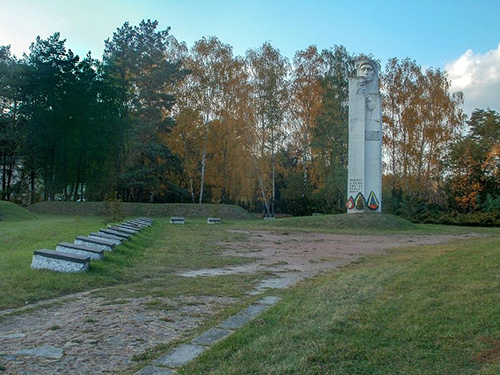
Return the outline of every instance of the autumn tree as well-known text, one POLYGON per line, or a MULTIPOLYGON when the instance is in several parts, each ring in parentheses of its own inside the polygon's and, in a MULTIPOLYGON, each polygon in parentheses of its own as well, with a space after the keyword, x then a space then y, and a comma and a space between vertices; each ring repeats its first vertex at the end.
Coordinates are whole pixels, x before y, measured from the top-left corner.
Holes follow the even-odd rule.
MULTIPOLYGON (((472 212, 484 209, 489 210, 492 202, 500 197, 500 114, 492 110, 475 109, 467 123, 469 132, 452 146, 448 158, 448 180, 450 195, 450 208, 462 212, 472 212)), ((496 209, 500 209, 500 205, 496 205, 496 209)))
POLYGON ((286 58, 281 55, 279 51, 266 42, 260 48, 247 51, 246 60, 250 76, 251 92, 251 102, 253 125, 253 137, 254 141, 253 156, 254 166, 257 176, 261 198, 266 216, 274 216, 275 210, 277 172, 279 167, 277 158, 277 154, 285 136, 285 118, 288 105, 288 75, 290 67, 286 58))
POLYGON ((208 153, 208 142, 210 127, 213 121, 217 119, 220 112, 223 101, 221 95, 221 84, 220 80, 224 80, 225 64, 232 58, 232 50, 230 46, 221 42, 218 38, 214 37, 203 38, 195 43, 191 50, 191 54, 187 63, 191 73, 185 86, 186 91, 182 103, 182 110, 188 110, 199 114, 202 120, 202 127, 195 127, 198 131, 197 141, 197 146, 201 151, 199 187, 199 204, 203 203, 205 190, 208 153))
POLYGON ((389 61, 381 80, 381 91, 383 95, 384 151, 386 158, 385 173, 391 176, 393 188, 401 190, 404 194, 416 196, 428 201, 442 202, 442 195, 438 192, 442 186, 444 167, 442 162, 451 143, 457 139, 463 128, 464 117, 461 107, 461 97, 450 93, 450 84, 445 72, 438 69, 428 69, 424 71, 415 61, 409 59, 401 60, 394 58, 389 61))
POLYGON ((248 199, 248 171, 246 158, 250 155, 248 143, 249 112, 248 103, 248 81, 245 63, 242 59, 233 56, 232 48, 214 37, 200 39, 195 43, 186 59, 186 66, 191 73, 180 87, 179 98, 179 110, 176 127, 171 135, 178 135, 182 138, 176 140, 171 136, 171 140, 182 157, 184 166, 189 176, 189 183, 192 197, 194 197, 194 181, 198 182, 198 202, 203 203, 208 189, 210 200, 217 202, 227 202, 248 199))
POLYGON ((239 57, 228 56, 229 60, 225 61, 224 76, 219 79, 222 103, 217 120, 213 122, 211 131, 209 135, 209 152, 211 159, 211 166, 208 170, 208 181, 211 186, 213 201, 226 203, 230 202, 247 201, 251 198, 254 186, 253 181, 254 174, 251 168, 247 168, 252 163, 252 139, 251 135, 252 127, 250 100, 250 89, 245 61, 239 57))
POLYGON ((323 58, 315 46, 309 46, 307 49, 296 52, 293 61, 293 69, 291 74, 289 116, 293 142, 293 146, 299 166, 302 170, 302 182, 301 197, 305 198, 310 176, 310 171, 313 161, 312 145, 313 131, 322 110, 322 99, 324 92, 321 84, 321 80, 324 75, 325 64, 323 58))

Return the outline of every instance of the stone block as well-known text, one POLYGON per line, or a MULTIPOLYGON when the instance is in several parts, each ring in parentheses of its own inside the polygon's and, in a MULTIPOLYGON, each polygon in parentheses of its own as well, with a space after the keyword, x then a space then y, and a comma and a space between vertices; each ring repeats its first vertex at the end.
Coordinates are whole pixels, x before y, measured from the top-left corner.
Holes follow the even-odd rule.
POLYGON ((112 242, 104 239, 100 239, 84 236, 79 236, 75 239, 74 243, 77 244, 82 245, 93 248, 100 249, 106 251, 113 251, 115 245, 116 244, 112 242))
POLYGON ((177 217, 175 216, 170 218, 170 223, 173 224, 185 224, 185 218, 183 217, 177 217))
POLYGON ((257 316, 261 313, 269 309, 269 305, 256 304, 248 307, 240 312, 239 314, 253 318, 257 316))
POLYGON ((35 269, 45 269, 60 272, 84 272, 88 270, 90 263, 90 256, 84 256, 55 251, 46 249, 35 250, 33 257, 31 267, 35 269))
POLYGON ((123 240, 129 239, 132 235, 110 229, 100 229, 99 232, 112 235, 122 239, 123 240))
POLYGON ((103 239, 110 242, 114 243, 116 245, 120 245, 123 240, 123 238, 100 232, 93 232, 89 234, 89 238, 103 239))
POLYGON ((270 306, 275 304, 280 301, 280 298, 275 296, 267 296, 260 300, 256 302, 256 303, 264 305, 268 305, 270 306))
POLYGON ((147 222, 135 220, 130 220, 132 221, 128 221, 127 223, 132 225, 136 225, 142 228, 146 227, 150 227, 152 224, 147 222))
POLYGON ((174 368, 181 367, 194 359, 204 352, 207 348, 197 345, 185 344, 176 348, 172 351, 153 362, 155 364, 174 368))
POLYGON ((57 243, 56 250, 57 252, 61 252, 90 257, 90 259, 97 260, 102 260, 104 257, 104 250, 102 249, 93 248, 82 245, 65 242, 57 243))
POLYGON ((210 217, 207 219, 207 223, 210 224, 221 224, 222 222, 220 218, 210 217))
POLYGON ((38 357, 50 359, 60 359, 64 353, 62 349, 56 347, 50 346, 45 346, 29 349, 18 350, 15 354, 17 356, 23 356, 38 357))
POLYGON ((137 225, 126 223, 121 223, 120 225, 119 223, 119 227, 126 229, 132 230, 136 232, 137 232, 141 231, 143 227, 137 225))
POLYGON ((145 367, 139 371, 134 373, 134 375, 174 375, 177 374, 173 371, 169 369, 159 367, 150 365, 145 367))
POLYGON ((121 233, 132 235, 136 234, 138 232, 135 230, 127 229, 118 225, 114 226, 111 226, 107 228, 113 230, 120 232, 121 233))
POLYGON ((215 328, 211 328, 205 332, 201 335, 191 341, 192 344, 205 346, 209 346, 225 338, 230 335, 232 331, 225 329, 215 328))
POLYGON ((251 317, 246 315, 241 314, 237 314, 230 317, 219 325, 220 328, 234 330, 241 328, 244 325, 248 323, 251 319, 251 317))

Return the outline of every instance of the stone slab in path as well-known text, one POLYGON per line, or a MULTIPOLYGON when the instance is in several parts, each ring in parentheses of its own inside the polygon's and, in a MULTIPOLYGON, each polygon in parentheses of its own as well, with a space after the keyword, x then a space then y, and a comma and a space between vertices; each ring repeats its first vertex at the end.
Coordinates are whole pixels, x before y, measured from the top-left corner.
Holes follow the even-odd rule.
POLYGON ((169 369, 159 367, 155 366, 147 366, 134 374, 136 375, 173 375, 176 373, 175 372, 169 369))
POLYGON ((43 346, 38 348, 26 349, 20 350, 15 353, 16 356, 24 356, 39 357, 51 359, 60 359, 64 353, 62 349, 56 347, 50 346, 43 346))
POLYGON ((238 313, 239 314, 253 318, 257 316, 261 313, 269 309, 269 305, 257 304, 256 305, 252 305, 246 308, 238 313))
POLYGON ((239 328, 251 321, 251 317, 245 315, 239 314, 237 314, 230 317, 219 325, 220 328, 234 330, 239 328))
POLYGON ((207 348, 197 345, 188 344, 184 344, 176 348, 171 352, 166 355, 161 357, 152 363, 156 364, 166 366, 174 368, 181 367, 187 363, 194 359, 206 350, 207 348))
POLYGON ((26 334, 20 333, 12 333, 14 334, 9 334, 0 336, 0 338, 9 339, 15 339, 22 338, 26 336, 26 334))
POLYGON ((232 331, 225 329, 215 328, 211 328, 190 342, 197 345, 209 346, 225 338, 230 335, 232 331))

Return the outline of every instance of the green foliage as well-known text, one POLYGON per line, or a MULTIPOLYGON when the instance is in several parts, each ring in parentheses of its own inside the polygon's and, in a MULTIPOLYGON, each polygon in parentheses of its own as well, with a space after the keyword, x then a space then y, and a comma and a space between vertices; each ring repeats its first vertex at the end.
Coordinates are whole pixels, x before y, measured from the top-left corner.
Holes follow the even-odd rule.
POLYGON ((124 200, 143 202, 160 195, 168 181, 169 173, 178 172, 180 163, 172 154, 163 139, 174 124, 169 114, 176 100, 172 93, 174 84, 186 75, 187 71, 180 69, 180 62, 172 61, 168 53, 168 36, 169 28, 157 31, 158 21, 143 21, 137 26, 131 26, 127 22, 113 34, 113 37, 105 42, 104 64, 105 80, 113 89, 121 115, 118 120, 120 131, 115 150, 117 180, 114 185, 124 200))
POLYGON ((122 202, 117 196, 117 192, 113 192, 106 197, 104 203, 104 220, 105 224, 112 222, 116 222, 122 220, 124 217, 122 202))
POLYGON ((495 198, 490 194, 487 194, 486 199, 486 200, 483 205, 483 209, 488 212, 493 212, 500 211, 500 195, 495 198))

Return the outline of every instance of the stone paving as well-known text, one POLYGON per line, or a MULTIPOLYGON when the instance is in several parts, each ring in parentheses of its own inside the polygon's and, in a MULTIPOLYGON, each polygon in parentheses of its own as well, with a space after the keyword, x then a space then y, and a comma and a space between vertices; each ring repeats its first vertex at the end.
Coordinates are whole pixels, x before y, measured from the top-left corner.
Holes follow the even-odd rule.
POLYGON ((215 328, 211 328, 192 340, 187 344, 183 344, 175 348, 170 352, 154 361, 152 365, 147 366, 135 373, 134 375, 175 374, 174 370, 183 366, 196 358, 214 344, 224 339, 266 310, 279 301, 279 297, 268 296, 241 311, 237 314, 230 317, 215 328))
POLYGON ((100 374, 117 372, 133 365, 132 358, 157 345, 175 340, 190 334, 194 329, 227 306, 235 303, 236 299, 219 297, 209 297, 145 298, 120 300, 113 304, 101 298, 83 295, 62 304, 19 315, 5 316, 0 326, 0 365, 7 369, 0 374, 44 375, 61 374, 100 374), (168 310, 152 310, 148 307, 153 302, 168 306, 168 310))

